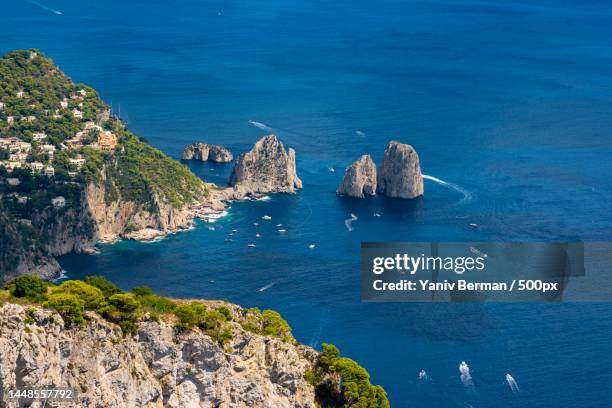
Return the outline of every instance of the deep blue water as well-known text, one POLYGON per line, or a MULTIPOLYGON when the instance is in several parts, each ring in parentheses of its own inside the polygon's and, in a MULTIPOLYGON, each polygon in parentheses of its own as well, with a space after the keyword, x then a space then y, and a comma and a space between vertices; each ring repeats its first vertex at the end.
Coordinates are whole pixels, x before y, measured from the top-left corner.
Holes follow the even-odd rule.
MULTIPOLYGON (((99 256, 66 255, 61 262, 71 278, 102 273, 125 288, 146 284, 167 296, 227 299, 244 305, 277 308, 290 322, 299 341, 316 346, 325 341, 336 343, 345 354, 361 362, 388 391, 393 407, 610 407, 612 307, 606 304, 423 305, 417 304, 361 304, 359 298, 359 245, 360 241, 477 240, 609 240, 611 231, 612 154, 612 5, 603 1, 331 1, 94 1, 43 0, 39 2, 4 1, 0 18, 0 52, 29 47, 40 48, 74 79, 95 87, 136 133, 175 158, 194 139, 224 144, 240 153, 266 132, 249 124, 249 119, 267 124, 298 154, 298 171, 305 188, 295 196, 274 195, 270 201, 234 203, 228 217, 214 224, 199 224, 197 228, 151 244, 125 242, 102 247, 99 256), (465 201, 462 194, 426 180, 426 197, 412 202, 379 198, 359 201, 334 196, 345 166, 367 152, 378 162, 389 139, 411 143, 420 154, 423 172, 458 185, 472 197, 465 201), (470 364, 475 390, 467 391, 459 380, 458 365, 463 359, 470 364), (521 392, 514 396, 503 380, 508 371, 518 382, 521 392), (420 385, 416 374, 425 368, 433 380, 420 385), (358 216, 350 233, 343 222, 352 212, 358 216), (231 229, 238 229, 231 244, 223 241, 231 229), (275 224, 282 223, 288 232, 278 234, 275 224), (479 230, 469 230, 468 223, 480 224, 479 230)), ((231 166, 190 164, 194 172, 208 180, 225 183, 231 166)))

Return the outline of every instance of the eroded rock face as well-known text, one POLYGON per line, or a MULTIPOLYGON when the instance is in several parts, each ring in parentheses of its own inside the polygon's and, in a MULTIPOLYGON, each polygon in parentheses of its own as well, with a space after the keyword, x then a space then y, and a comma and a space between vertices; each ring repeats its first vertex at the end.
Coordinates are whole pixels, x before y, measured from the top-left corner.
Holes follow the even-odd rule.
POLYGON ((221 163, 226 163, 233 160, 233 154, 226 148, 219 145, 214 145, 198 142, 190 145, 185 148, 182 153, 182 160, 188 160, 211 161, 221 163))
POLYGON ((68 407, 115 407, 119 408, 158 407, 238 407, 315 408, 314 388, 304 380, 304 373, 311 368, 317 355, 312 349, 244 331, 237 323, 233 323, 234 338, 229 352, 223 350, 207 335, 196 329, 185 332, 178 332, 169 321, 149 321, 140 323, 136 337, 124 337, 118 327, 90 312, 86 328, 64 329, 61 317, 55 313, 36 306, 30 307, 5 303, 0 310, 0 406, 17 407, 16 402, 8 400, 8 390, 19 388, 43 388, 72 387, 78 395, 75 401, 61 405, 68 407))
POLYGON ((290 148, 286 151, 283 145, 275 135, 268 135, 258 141, 250 151, 238 157, 230 179, 230 185, 239 187, 251 193, 263 193, 274 192, 295 193, 295 190, 302 187, 302 183, 296 173, 296 164, 295 151, 290 148))
POLYGON ((423 182, 418 154, 411 145, 400 143, 396 141, 390 141, 386 149, 378 172, 377 181, 377 191, 381 194, 391 197, 410 199, 423 195, 424 191, 423 182))
POLYGON ((338 195, 345 195, 353 197, 362 198, 366 195, 376 195, 377 173, 375 164, 370 155, 363 155, 355 162, 345 170, 344 177, 336 192, 338 195))

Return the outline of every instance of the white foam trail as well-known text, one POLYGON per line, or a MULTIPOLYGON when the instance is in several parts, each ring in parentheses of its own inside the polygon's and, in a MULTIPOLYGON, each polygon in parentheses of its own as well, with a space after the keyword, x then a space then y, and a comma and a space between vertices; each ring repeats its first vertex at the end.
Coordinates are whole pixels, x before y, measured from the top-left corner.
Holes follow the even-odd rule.
POLYGON ((275 132, 275 129, 272 128, 261 122, 250 120, 249 119, 248 123, 260 129, 271 132, 275 132))
POLYGON ((63 15, 63 12, 60 11, 49 7, 37 2, 29 0, 26 0, 26 2, 37 6, 42 9, 50 12, 56 15, 63 15))
POLYGON ((274 281, 264 286, 259 289, 259 292, 263 292, 274 286, 277 282, 278 281, 274 281))
POLYGON ((364 132, 360 130, 356 130, 355 133, 359 136, 363 137, 365 136, 365 132, 364 132))
POLYGON ((60 272, 60 275, 55 279, 51 281, 54 283, 56 283, 60 281, 68 278, 69 277, 66 270, 62 269, 60 272))
POLYGON ((219 219, 224 217, 228 215, 228 214, 227 210, 225 210, 219 213, 213 213, 204 215, 203 218, 204 221, 209 223, 213 223, 217 221, 219 219))
POLYGON ((512 376, 511 374, 507 373, 505 376, 506 381, 508 384, 511 390, 514 394, 516 394, 520 392, 520 390, 516 381, 512 376))
POLYGON ((464 386, 468 388, 473 388, 473 383, 472 378, 470 373, 470 369, 468 365, 465 361, 462 361, 459 366, 460 378, 464 386))
POLYGON ((352 216, 344 221, 345 225, 349 232, 353 230, 352 225, 351 225, 354 221, 358 219, 352 212, 351 214, 349 214, 352 216))
POLYGON ((469 248, 470 252, 471 252, 475 254, 484 258, 487 258, 488 256, 487 254, 481 251, 477 248, 473 246, 472 246, 469 248))
POLYGON ((459 202, 459 204, 463 204, 471 202, 474 198, 472 193, 458 185, 454 183, 448 182, 433 176, 423 174, 422 176, 423 178, 434 182, 438 184, 451 189, 463 195, 463 198, 459 202))

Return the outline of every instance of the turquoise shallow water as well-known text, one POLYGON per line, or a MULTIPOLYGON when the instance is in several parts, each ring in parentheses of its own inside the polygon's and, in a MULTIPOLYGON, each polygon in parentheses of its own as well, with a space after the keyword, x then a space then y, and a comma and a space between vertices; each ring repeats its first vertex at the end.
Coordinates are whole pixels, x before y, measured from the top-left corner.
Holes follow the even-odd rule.
MULTIPOLYGON (((248 122, 262 122, 298 151, 298 172, 305 189, 295 196, 274 195, 270 201, 234 203, 226 218, 151 244, 128 242, 101 246, 99 256, 69 255, 60 260, 71 278, 103 273, 126 289, 144 283, 169 296, 223 298, 248 306, 272 307, 288 318, 299 341, 316 346, 329 340, 369 369, 375 382, 385 386, 395 407, 526 407, 609 406, 612 358, 609 348, 612 307, 605 304, 518 305, 362 304, 359 300, 359 245, 361 241, 462 240, 610 240, 612 216, 606 207, 612 198, 611 125, 612 54, 610 44, 612 9, 606 2, 383 1, 289 1, 182 1, 173 5, 160 1, 56 1, 39 3, 14 1, 4 5, 0 20, 0 51, 36 46, 53 58, 67 74, 98 89, 133 131, 174 157, 194 138, 226 145, 240 153, 266 132, 248 122), (409 202, 378 198, 364 201, 337 198, 334 193, 344 167, 364 153, 371 153, 377 162, 391 137, 412 144, 419 151, 424 173, 458 185, 472 198, 427 179, 425 198, 409 202), (475 389, 467 391, 460 381, 458 367, 463 359, 470 365, 475 389), (522 391, 514 396, 503 378, 510 371, 522 391), (350 233, 343 222, 352 212, 358 217, 350 233), (419 370, 426 369, 432 380, 424 384, 417 381, 419 370), (230 230, 237 229, 233 243, 223 242, 230 230), (288 231, 282 235, 276 231, 278 222, 288 231), (479 230, 469 230, 468 223, 480 224, 479 230)), ((227 181, 230 166, 189 163, 198 176, 220 183, 227 181)))

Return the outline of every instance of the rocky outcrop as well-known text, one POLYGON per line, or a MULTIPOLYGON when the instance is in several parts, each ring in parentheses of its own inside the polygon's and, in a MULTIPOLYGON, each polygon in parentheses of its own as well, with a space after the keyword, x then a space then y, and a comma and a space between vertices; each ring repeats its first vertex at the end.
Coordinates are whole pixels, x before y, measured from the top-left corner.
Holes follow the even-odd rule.
POLYGON ((17 403, 8 399, 8 391, 20 388, 46 388, 69 387, 75 391, 75 400, 61 405, 67 407, 223 407, 287 407, 312 408, 316 407, 314 389, 304 378, 304 373, 312 367, 317 354, 314 350, 278 339, 246 332, 236 323, 231 323, 235 338, 229 346, 223 350, 207 335, 196 329, 178 332, 170 320, 140 322, 136 336, 123 336, 119 327, 102 319, 95 314, 89 313, 87 327, 66 329, 59 314, 34 306, 27 306, 5 303, 0 309, 0 406, 17 407, 17 403))
POLYGON ((378 171, 377 180, 377 191, 382 194, 391 197, 410 199, 423 195, 424 191, 423 182, 418 154, 412 146, 407 144, 403 144, 396 141, 390 141, 384 153, 382 161, 378 171))
POLYGON ((296 160, 295 151, 290 148, 286 151, 281 141, 274 135, 268 135, 258 141, 250 151, 239 156, 230 178, 230 185, 237 187, 247 193, 261 193, 276 192, 293 193, 303 185, 296 173, 296 160))
POLYGON ((182 153, 182 159, 185 160, 211 161, 221 163, 226 163, 233 160, 233 155, 228 149, 222 146, 208 144, 200 142, 196 142, 186 147, 182 153))
POLYGON ((364 198, 365 194, 371 196, 376 194, 377 173, 375 164, 370 155, 363 155, 355 162, 345 170, 344 177, 336 192, 337 194, 360 198, 364 198))
POLYGON ((171 232, 191 228, 194 223, 193 219, 194 215, 190 207, 177 208, 161 199, 155 192, 151 194, 152 203, 138 203, 125 198, 118 194, 109 200, 109 189, 118 190, 114 185, 114 180, 108 177, 106 172, 102 170, 101 175, 102 180, 97 183, 88 183, 85 195, 87 206, 87 210, 94 222, 96 239, 103 242, 111 242, 120 238, 150 240, 161 237, 171 232))

